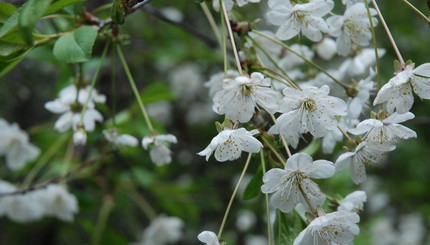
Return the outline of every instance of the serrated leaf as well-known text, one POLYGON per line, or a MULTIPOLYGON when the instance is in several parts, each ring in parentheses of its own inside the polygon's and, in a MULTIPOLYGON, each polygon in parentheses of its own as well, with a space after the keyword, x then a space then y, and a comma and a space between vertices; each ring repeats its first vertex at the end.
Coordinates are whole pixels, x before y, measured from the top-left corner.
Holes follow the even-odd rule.
POLYGON ((13 15, 13 13, 17 11, 17 8, 13 5, 8 3, 2 2, 0 2, 0 23, 4 23, 9 17, 13 15))
POLYGON ((114 0, 112 5, 111 12, 111 18, 115 23, 119 24, 123 24, 125 20, 125 18, 128 8, 125 2, 125 0, 114 0))
POLYGON ((262 177, 263 179, 263 173, 260 165, 260 167, 255 175, 250 181, 246 187, 243 195, 243 199, 245 200, 249 200, 254 198, 258 196, 261 192, 261 187, 263 184, 262 177))
POLYGON ((85 0, 60 0, 53 3, 46 9, 45 14, 45 15, 50 14, 51 14, 60 10, 63 9, 63 8, 76 3, 82 2, 85 0))
POLYGON ((274 226, 275 238, 275 244, 280 245, 286 245, 293 244, 294 240, 303 229, 304 228, 303 223, 300 216, 295 212, 287 213, 283 213, 277 210, 276 214, 276 218, 274 226))
POLYGON ((76 32, 66 34, 58 39, 55 43, 53 51, 54 54, 57 59, 65 62, 70 63, 84 62, 88 60, 91 56, 93 46, 95 41, 97 37, 97 31, 95 28, 88 26, 82 26, 74 31, 76 32))
POLYGON ((19 24, 19 29, 23 38, 28 44, 32 44, 33 40, 32 33, 35 27, 38 20, 42 17, 46 10, 49 6, 52 0, 30 0, 25 4, 24 4, 20 12, 19 17, 18 26, 19 24))

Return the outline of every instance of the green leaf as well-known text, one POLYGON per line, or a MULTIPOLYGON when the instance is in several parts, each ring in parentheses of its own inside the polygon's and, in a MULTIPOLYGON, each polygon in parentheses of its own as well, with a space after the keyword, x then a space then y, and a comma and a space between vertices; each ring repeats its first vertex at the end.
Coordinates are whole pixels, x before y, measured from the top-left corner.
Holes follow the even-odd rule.
POLYGON ((59 60, 70 63, 83 62, 87 61, 91 56, 93 46, 95 41, 97 37, 97 31, 95 28, 88 26, 83 26, 77 29, 76 29, 74 33, 69 33, 59 38, 56 42, 54 46, 53 52, 56 58, 59 60))
POLYGON ((163 100, 173 100, 175 99, 175 95, 174 95, 169 87, 169 86, 164 83, 154 83, 149 86, 146 89, 142 94, 142 99, 143 103, 151 103, 163 100))
POLYGON ((115 23, 119 24, 123 24, 125 20, 125 18, 127 11, 128 8, 125 2, 125 0, 114 0, 113 3, 111 10, 111 18, 115 23))
POLYGON ((51 14, 60 10, 67 6, 77 3, 85 1, 83 0, 58 0, 60 1, 56 1, 47 8, 45 12, 45 15, 51 14))
POLYGON ((4 42, 0 41, 0 45, 1 47, 0 52, 0 56, 9 56, 17 52, 26 48, 26 45, 19 44, 13 43, 4 42))
POLYGON ((304 227, 303 222, 300 216, 295 212, 287 213, 283 213, 277 210, 276 214, 276 218, 274 226, 275 238, 275 244, 280 245, 286 245, 293 244, 294 240, 303 229, 304 227))
POLYGON ((9 17, 13 15, 13 13, 17 11, 17 8, 13 5, 8 3, 0 2, 0 23, 4 23, 9 17))
POLYGON ((32 33, 35 27, 37 22, 43 15, 46 10, 49 6, 52 0, 30 0, 25 4, 24 4, 21 10, 19 15, 19 19, 18 23, 21 34, 24 39, 28 44, 32 44, 33 38, 32 33))
POLYGON ((18 25, 19 11, 17 11, 9 17, 1 28, 0 31, 0 38, 2 38, 9 33, 14 30, 17 26, 18 25))
POLYGON ((245 189, 243 196, 244 201, 245 200, 249 200, 258 196, 261 192, 261 187, 263 184, 262 177, 263 179, 263 172, 260 164, 260 166, 256 174, 250 181, 245 189))

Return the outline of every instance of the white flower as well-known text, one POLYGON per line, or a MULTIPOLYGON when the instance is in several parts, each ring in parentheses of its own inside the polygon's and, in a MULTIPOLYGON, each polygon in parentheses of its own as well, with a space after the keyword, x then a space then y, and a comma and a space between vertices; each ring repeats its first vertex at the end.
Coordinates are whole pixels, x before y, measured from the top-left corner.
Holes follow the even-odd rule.
POLYGON ((339 211, 336 212, 330 213, 319 217, 315 219, 310 223, 306 229, 302 231, 294 241, 293 245, 323 245, 346 244, 351 244, 355 236, 359 234, 359 228, 357 224, 361 218, 355 213, 353 212, 339 211))
POLYGON ((183 234, 182 230, 185 224, 182 220, 177 217, 159 216, 153 220, 150 225, 144 231, 142 236, 142 240, 136 244, 143 245, 159 245, 172 244, 178 242, 181 238, 183 234))
POLYGON ((335 129, 339 125, 335 116, 346 115, 347 104, 342 100, 328 95, 330 90, 328 86, 325 85, 320 88, 312 87, 307 87, 302 90, 293 89, 288 87, 283 90, 284 96, 283 101, 280 106, 280 111, 286 112, 277 118, 274 126, 269 130, 269 134, 277 134, 281 133, 293 147, 296 147, 298 143, 300 134, 309 132, 316 137, 323 137, 331 130, 335 129))
MULTIPOLYGON (((370 23, 366 7, 362 2, 360 2, 355 4, 348 7, 345 12, 343 16, 332 16, 327 19, 327 23, 329 26, 330 31, 329 32, 332 36, 337 37, 337 48, 338 54, 345 56, 348 55, 351 50, 353 42, 361 46, 367 46, 372 37, 370 30, 370 23)), ((372 17, 377 14, 376 10, 370 8, 370 13, 372 17)), ((374 25, 378 24, 377 23, 377 18, 372 19, 374 25)))
MULTIPOLYGON (((280 59, 278 63, 280 67, 287 70, 291 70, 292 69, 296 66, 305 63, 304 59, 298 56, 292 52, 286 51, 286 55, 280 59)), ((293 51, 301 55, 305 58, 309 60, 312 60, 314 56, 314 53, 308 46, 299 44, 294 44, 289 47, 293 50, 293 51)))
MULTIPOLYGON (((211 76, 209 80, 203 85, 209 88, 209 94, 212 98, 219 90, 220 92, 223 88, 223 86, 224 72, 219 72, 212 75, 211 76)), ((227 78, 235 79, 233 78, 240 76, 238 72, 234 70, 229 70, 226 72, 227 78)))
POLYGON ((344 130, 344 132, 351 128, 355 127, 359 122, 359 120, 352 117, 352 119, 350 113, 348 112, 349 114, 341 118, 338 124, 339 128, 335 128, 332 130, 328 132, 328 134, 323 137, 322 147, 323 153, 328 154, 332 153, 336 145, 336 143, 342 140, 344 136, 341 130, 340 129, 344 130))
MULTIPOLYGON (((348 7, 360 2, 363 2, 363 0, 342 0, 342 3, 348 7)), ((371 0, 367 0, 368 4, 371 0)))
POLYGON ((169 75, 169 81, 173 92, 177 97, 183 99, 181 100, 189 101, 193 100, 196 96, 200 95, 203 88, 202 83, 203 78, 200 73, 200 68, 197 64, 191 63, 187 63, 180 66, 173 70, 169 75))
POLYGON ((219 240, 217 236, 214 232, 208 231, 202 231, 197 237, 199 240, 207 245, 220 245, 219 240))
POLYGON ((255 225, 257 218, 254 212, 253 212, 249 210, 241 210, 238 214, 238 216, 236 220, 236 228, 241 231, 244 232, 248 231, 249 230, 255 225))
POLYGON ((52 216, 56 217, 64 221, 71 222, 74 220, 74 216, 78 211, 78 205, 76 197, 67 191, 65 187, 61 185, 57 184, 51 184, 45 189, 37 190, 38 194, 42 196, 45 211, 45 215, 52 216))
MULTIPOLYGON (((78 124, 81 122, 81 111, 90 94, 90 87, 82 88, 78 90, 74 85, 72 85, 61 90, 58 98, 45 104, 45 108, 50 111, 57 114, 62 114, 60 118, 56 122, 54 127, 62 133, 72 127, 76 129, 78 124)), ((94 89, 88 102, 86 110, 83 116, 84 129, 90 132, 94 130, 96 121, 101 122, 103 118, 102 114, 95 109, 95 103, 104 103, 106 99, 104 95, 101 95, 94 89)))
MULTIPOLYGON (((234 4, 233 0, 222 0, 224 3, 226 10, 229 11, 233 8, 234 4)), ((212 2, 214 10, 218 12, 219 12, 221 8, 220 4, 220 0, 213 0, 212 2)))
POLYGON ((362 191, 354 191, 346 196, 343 200, 338 203, 340 204, 337 209, 339 211, 348 211, 357 212, 362 210, 365 202, 367 201, 367 197, 366 192, 362 191))
POLYGON ((142 145, 145 150, 147 150, 151 144, 153 146, 150 151, 150 157, 153 162, 158 166, 161 166, 170 163, 172 159, 171 158, 171 153, 170 149, 166 146, 166 144, 173 143, 177 143, 177 140, 175 136, 171 134, 166 134, 168 135, 162 135, 148 136, 143 138, 142 141, 142 145))
POLYGON ((169 125, 172 121, 172 115, 173 115, 171 102, 167 101, 158 101, 160 102, 151 103, 147 105, 145 105, 147 109, 148 114, 159 122, 164 125, 169 125))
POLYGON ((267 17, 272 24, 280 26, 276 34, 277 37, 282 40, 288 40, 301 33, 311 40, 316 42, 322 39, 322 32, 328 32, 328 27, 324 20, 321 18, 331 11, 334 5, 334 3, 330 0, 314 0, 310 2, 302 4, 297 4, 293 5, 290 1, 280 0, 269 0, 268 3, 271 10, 268 12, 267 17))
POLYGON ((27 162, 32 161, 38 157, 40 153, 40 149, 35 146, 29 142, 29 138, 26 132, 22 131, 16 123, 10 124, 6 121, 0 118, 0 155, 5 155, 6 159, 6 163, 9 169, 14 170, 18 170, 24 167, 27 162))
POLYGON ((259 133, 259 131, 255 129, 255 130, 248 131, 244 128, 240 128, 238 129, 226 129, 220 132, 217 136, 213 138, 209 145, 202 151, 196 154, 202 156, 206 156, 206 160, 208 160, 212 153, 215 151, 215 160, 222 162, 229 160, 231 161, 239 158, 242 152, 243 151, 253 153, 259 152, 263 145, 256 139, 252 136, 259 133))
POLYGON ((391 78, 379 91, 373 103, 374 105, 386 102, 387 110, 388 113, 392 113, 395 111, 399 113, 405 113, 411 109, 414 101, 412 90, 422 99, 430 99, 430 63, 425 63, 414 69, 414 64, 409 64, 401 71, 397 73, 395 77, 391 78))
POLYGON ((138 145, 138 141, 137 138, 131 135, 127 134, 119 134, 117 130, 118 129, 111 129, 109 130, 103 130, 103 133, 107 141, 117 146, 132 146, 134 147, 138 145))
POLYGON ((365 181, 367 177, 366 172, 366 166, 370 166, 379 161, 383 159, 383 154, 387 152, 395 149, 395 146, 388 144, 383 144, 372 142, 368 142, 362 141, 356 148, 354 152, 347 152, 339 156, 335 164, 336 172, 339 172, 343 170, 349 165, 351 178, 356 185, 365 181))
POLYGON ((216 93, 213 99, 214 104, 213 109, 215 112, 221 115, 226 114, 228 118, 235 122, 236 121, 243 123, 247 122, 252 118, 256 105, 260 106, 265 109, 268 113, 273 114, 278 110, 278 104, 281 98, 281 94, 270 87, 271 83, 270 79, 266 78, 260 73, 254 71, 250 77, 246 76, 239 76, 234 79, 228 78, 223 80, 223 90, 216 93))
POLYGON ((285 165, 285 169, 274 168, 268 171, 263 177, 263 181, 264 183, 261 188, 262 192, 267 194, 274 193, 270 199, 272 206, 279 209, 283 212, 291 212, 298 203, 308 206, 306 198, 313 207, 314 208, 323 204, 326 198, 326 196, 322 193, 317 184, 313 182, 310 178, 314 178, 319 179, 324 178, 328 178, 334 175, 335 169, 332 162, 324 160, 313 161, 312 157, 304 153, 296 153, 288 159, 285 165))
POLYGON ((376 89, 375 88, 375 83, 373 80, 376 74, 372 68, 370 68, 369 71, 369 76, 365 79, 360 80, 358 84, 354 87, 358 92, 356 96, 348 101, 348 114, 353 118, 359 118, 364 109, 368 107, 369 100, 371 92, 376 89))
POLYGON ((335 55, 336 51, 336 43, 333 39, 329 38, 325 38, 315 46, 317 46, 317 47, 316 51, 319 57, 320 57, 325 60, 329 60, 335 55))
POLYGON ((384 120, 371 119, 367 119, 361 122, 357 125, 355 129, 350 129, 349 132, 355 135, 365 135, 363 140, 370 141, 374 141, 379 143, 390 142, 394 141, 398 139, 404 139, 415 138, 417 137, 416 132, 400 124, 398 124, 414 118, 414 114, 408 112, 403 114, 399 114, 395 112, 384 120))
POLYGON ((87 135, 84 129, 80 128, 79 128, 74 132, 73 136, 73 140, 75 145, 85 145, 87 140, 87 135))

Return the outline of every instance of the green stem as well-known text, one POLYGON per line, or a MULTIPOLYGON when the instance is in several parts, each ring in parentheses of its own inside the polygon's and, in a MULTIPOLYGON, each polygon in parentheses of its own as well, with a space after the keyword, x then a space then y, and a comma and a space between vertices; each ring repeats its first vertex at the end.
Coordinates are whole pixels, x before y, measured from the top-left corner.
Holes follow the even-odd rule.
MULTIPOLYGON (((286 150, 288 157, 292 157, 290 156, 292 155, 288 146, 288 144, 286 140, 282 134, 283 133, 279 133, 281 140, 286 150)), ((276 123, 276 119, 272 114, 271 117, 274 123, 276 123)), ((285 162, 284 163, 285 165, 285 162)))
POLYGON ((229 214, 230 209, 232 205, 237 192, 240 185, 242 181, 248 167, 251 159, 252 153, 249 153, 248 157, 245 164, 244 168, 241 174, 237 184, 234 190, 229 202, 223 218, 219 231, 217 236, 220 237, 221 237, 226 221, 229 214))
POLYGON ((419 10, 416 7, 406 0, 400 0, 402 1, 410 7, 414 11, 418 14, 426 21, 430 24, 430 19, 426 16, 419 10))
MULTIPOLYGON (((109 44, 105 44, 107 45, 105 46, 99 63, 95 73, 91 82, 91 85, 90 90, 88 94, 88 96, 83 106, 82 110, 80 114, 80 122, 82 125, 83 121, 84 115, 86 111, 88 104, 91 99, 92 91, 93 91, 97 81, 99 74, 108 50, 109 44)), ((81 77, 80 79, 82 79, 81 77)))
POLYGON ((269 68, 263 67, 262 68, 261 66, 257 68, 261 69, 266 70, 273 73, 274 74, 275 74, 280 77, 286 81, 287 81, 289 86, 294 88, 298 90, 302 90, 299 86, 294 83, 294 82, 284 75, 274 70, 269 68))
POLYGON ((222 47, 222 42, 221 35, 215 21, 213 16, 206 3, 207 2, 202 2, 200 5, 206 17, 207 18, 212 30, 214 33, 220 47, 222 47))
POLYGON ((375 55, 377 71, 377 80, 378 90, 382 87, 382 83, 380 73, 381 73, 380 68, 380 61, 377 47, 377 43, 376 38, 374 25, 372 17, 370 11, 369 5, 367 0, 364 1, 366 7, 370 25, 372 36, 373 43, 375 55))
POLYGON ((35 164, 34 166, 26 177, 23 182, 23 188, 28 188, 31 184, 34 179, 37 175, 45 166, 54 154, 58 152, 60 147, 64 146, 63 145, 67 140, 70 136, 68 133, 65 133, 60 136, 44 153, 35 164))
POLYGON ((314 67, 329 77, 336 83, 341 86, 346 90, 353 89, 350 85, 345 84, 341 82, 334 77, 324 69, 315 63, 305 57, 299 53, 293 50, 289 47, 283 43, 259 31, 255 30, 253 30, 253 32, 261 36, 266 38, 279 45, 296 55, 302 59, 306 62, 314 67))
MULTIPOLYGON (((268 194, 265 194, 266 213, 267 219, 267 223, 268 241, 268 245, 271 245, 272 243, 272 237, 271 226, 270 213, 269 198, 268 194)), ((263 176, 266 172, 266 171, 264 155, 263 151, 261 149, 260 153, 261 165, 263 173, 263 176)))
POLYGON ((401 65, 403 66, 405 63, 401 54, 390 31, 383 17, 375 0, 372 0, 372 4, 373 4, 377 12, 383 26, 390 41, 401 65))
POLYGON ((151 133, 155 132, 151 122, 148 114, 143 103, 133 77, 128 66, 121 49, 117 44, 116 48, 118 55, 120 59, 125 72, 133 91, 145 120, 146 123, 150 132, 151 133))
POLYGON ((148 218, 148 219, 152 221, 153 220, 158 216, 147 200, 134 189, 130 191, 127 191, 127 193, 138 205, 148 218))
POLYGON ((223 14, 227 28, 229 34, 232 47, 236 63, 239 74, 242 74, 242 69, 239 57, 236 46, 230 23, 227 11, 225 7, 224 0, 220 0, 220 2, 223 14))
POLYGON ((112 196, 108 195, 106 196, 105 196, 99 213, 96 225, 94 234, 93 235, 92 243, 93 245, 97 245, 101 244, 103 232, 105 230, 108 219, 110 214, 114 207, 114 203, 112 199, 112 196))
POLYGON ((285 164, 286 161, 268 141, 268 140, 263 137, 261 137, 261 138, 265 144, 265 145, 269 147, 269 148, 272 152, 278 159, 281 163, 281 164, 285 164))

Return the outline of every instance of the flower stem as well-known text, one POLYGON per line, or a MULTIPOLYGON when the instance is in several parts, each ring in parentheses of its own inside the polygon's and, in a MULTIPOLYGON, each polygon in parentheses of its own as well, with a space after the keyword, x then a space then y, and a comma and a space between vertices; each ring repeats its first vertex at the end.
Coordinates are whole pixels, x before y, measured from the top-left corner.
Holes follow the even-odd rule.
POLYGON ((237 67, 239 74, 242 74, 242 69, 238 53, 235 42, 231 27, 227 11, 225 7, 224 0, 220 0, 220 2, 226 25, 227 25, 227 28, 229 35, 233 51, 237 67))
MULTIPOLYGON (((269 199, 268 194, 265 194, 266 213, 267 219, 267 223, 268 241, 268 245, 272 245, 272 236, 271 227, 270 212, 269 199)), ((261 149, 260 153, 261 165, 263 173, 263 176, 266 172, 266 171, 264 155, 263 151, 261 149)))
MULTIPOLYGON (((84 115, 86 111, 88 104, 91 98, 92 92, 94 89, 100 71, 107 53, 109 45, 109 42, 104 48, 100 61, 98 65, 95 73, 91 82, 91 86, 87 97, 80 114, 80 122, 82 125, 83 121, 84 115)), ((83 79, 82 77, 79 79, 83 79)))
POLYGON ((326 71, 321 67, 315 63, 305 57, 299 53, 293 50, 289 47, 283 43, 259 31, 255 30, 253 30, 253 32, 272 41, 273 42, 281 46, 302 59, 306 62, 314 67, 318 70, 323 73, 329 77, 336 83, 343 87, 343 88, 347 90, 351 89, 355 89, 349 85, 345 84, 341 82, 326 71))
POLYGON ((212 30, 214 33, 219 45, 219 47, 222 47, 222 42, 221 35, 215 21, 213 16, 206 3, 207 2, 202 2, 200 5, 206 17, 207 18, 212 30))
POLYGON ((288 82, 288 85, 298 90, 302 90, 299 86, 294 83, 294 82, 284 75, 272 69, 260 66, 258 66, 258 69, 261 69, 266 70, 273 73, 274 74, 275 74, 283 79, 288 82))
MULTIPOLYGON (((286 140, 284 136, 283 137, 282 133, 279 133, 281 140, 284 146, 287 153, 288 157, 291 157, 292 154, 291 153, 286 140)), ((274 123, 276 123, 276 119, 271 113, 271 117, 274 123)), ((285 162, 284 163, 285 165, 285 162)))
POLYGON ((373 4, 375 8, 383 26, 391 43, 401 65, 403 66, 405 63, 401 54, 390 31, 381 13, 375 0, 372 0, 372 4, 373 4))
POLYGON ((35 164, 34 166, 24 180, 22 184, 23 188, 27 188, 30 186, 34 179, 37 175, 45 166, 48 162, 48 161, 54 154, 58 152, 60 148, 67 140, 70 136, 70 134, 66 133, 60 136, 44 153, 35 164))
POLYGON ((426 16, 419 10, 416 7, 406 0, 400 0, 402 1, 410 7, 414 11, 418 14, 426 21, 430 24, 430 19, 426 16))
POLYGON ((283 165, 286 161, 276 150, 268 141, 268 140, 263 137, 260 138, 264 141, 264 142, 274 154, 283 165))
POLYGON ((133 91, 145 120, 146 123, 151 134, 154 130, 154 129, 150 120, 147 112, 141 98, 133 77, 128 66, 121 49, 117 44, 116 48, 118 55, 120 59, 125 72, 133 91))
POLYGON ((369 20, 373 43, 375 55, 376 64, 377 72, 377 80, 378 90, 382 87, 382 83, 380 73, 380 61, 377 47, 377 43, 376 38, 374 25, 372 17, 370 11, 369 5, 367 0, 364 1, 366 7, 369 20))
POLYGON ((153 220, 157 217, 157 214, 156 213, 147 200, 134 189, 134 186, 133 189, 129 188, 132 190, 126 190, 126 193, 135 201, 145 214, 148 218, 148 219, 152 221, 153 220))
POLYGON ((114 203, 111 195, 106 195, 103 200, 103 201, 98 217, 96 225, 94 234, 92 239, 92 243, 93 245, 97 245, 101 244, 103 231, 105 230, 108 219, 111 212, 114 206, 114 203))
POLYGON ((244 168, 240 176, 237 184, 233 192, 229 202, 226 210, 217 236, 220 237, 221 237, 226 221, 229 214, 230 209, 232 205, 237 192, 240 185, 242 181, 248 167, 251 159, 252 153, 249 153, 248 157, 245 164, 244 168))

